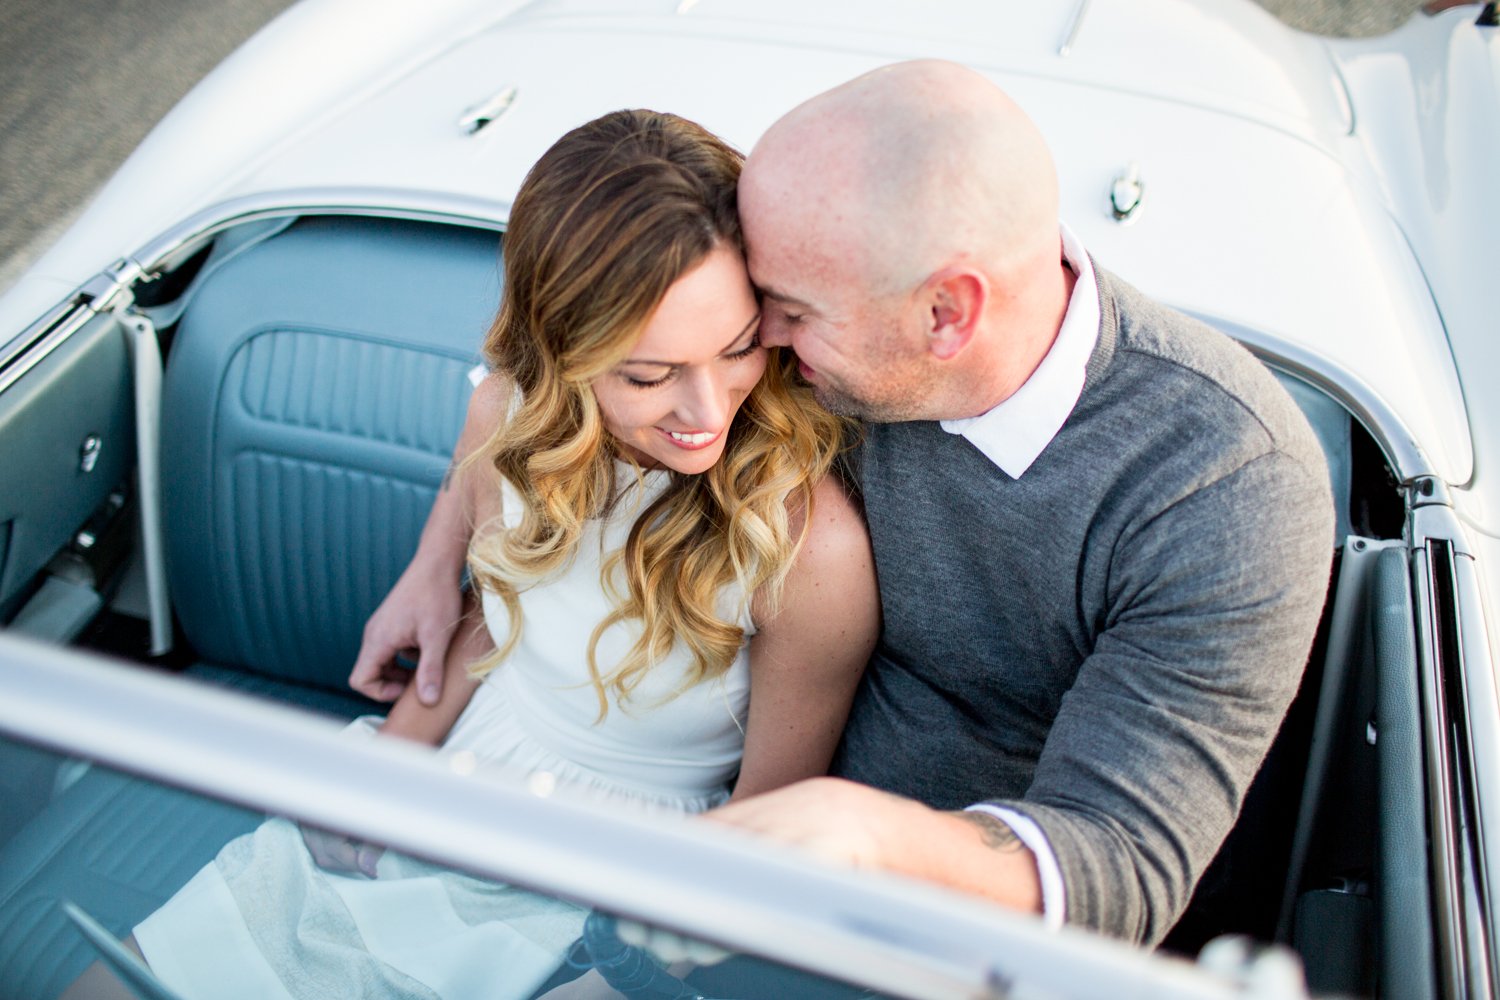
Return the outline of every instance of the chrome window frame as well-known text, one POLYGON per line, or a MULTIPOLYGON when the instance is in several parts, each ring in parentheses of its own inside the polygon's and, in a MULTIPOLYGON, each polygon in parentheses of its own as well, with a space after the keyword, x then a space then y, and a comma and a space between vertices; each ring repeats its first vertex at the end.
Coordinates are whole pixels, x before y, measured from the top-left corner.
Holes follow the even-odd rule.
POLYGON ((911 880, 820 865, 789 849, 704 822, 635 817, 532 790, 397 740, 349 739, 333 721, 186 680, 143 671, 0 633, 0 734, 241 805, 335 829, 486 877, 514 882, 810 971, 902 996, 945 998, 1022 995, 1069 997, 1148 996, 1165 1000, 1228 1000, 1254 991, 1179 959, 1155 955, 1079 930, 1047 931, 1039 920, 911 880))

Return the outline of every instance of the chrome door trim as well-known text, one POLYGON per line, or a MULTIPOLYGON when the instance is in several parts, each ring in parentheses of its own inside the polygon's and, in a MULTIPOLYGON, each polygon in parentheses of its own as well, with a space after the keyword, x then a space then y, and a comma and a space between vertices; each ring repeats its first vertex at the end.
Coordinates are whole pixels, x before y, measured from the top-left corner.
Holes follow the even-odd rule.
POLYGON ((1429 503, 1411 510, 1412 578, 1416 617, 1427 784, 1430 862, 1433 870, 1434 910, 1440 995, 1452 997, 1489 996, 1500 977, 1496 965, 1500 947, 1495 920, 1500 902, 1486 847, 1487 837, 1500 835, 1500 777, 1494 765, 1500 758, 1500 710, 1474 558, 1466 552, 1460 524, 1449 506, 1429 503))
POLYGON ((274 190, 227 200, 199 211, 138 248, 129 258, 148 275, 188 256, 215 235, 237 224, 293 215, 322 215, 363 216, 454 224, 503 231, 511 209, 507 201, 464 197, 438 192, 380 188, 322 187, 274 190))
POLYGON ((0 358, 0 394, 2 394, 39 364, 97 315, 87 303, 62 305, 8 344, 0 358))
POLYGON ((1427 454, 1392 407, 1364 381, 1345 368, 1301 346, 1264 332, 1198 312, 1188 313, 1237 340, 1266 365, 1294 376, 1320 389, 1345 407, 1375 440, 1402 484, 1426 477, 1442 482, 1427 454))

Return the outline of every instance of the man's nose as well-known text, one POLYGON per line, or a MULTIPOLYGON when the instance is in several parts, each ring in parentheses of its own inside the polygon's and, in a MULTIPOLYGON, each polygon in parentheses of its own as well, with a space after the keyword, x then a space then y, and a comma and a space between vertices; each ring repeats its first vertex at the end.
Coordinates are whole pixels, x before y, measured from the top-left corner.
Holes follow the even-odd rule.
POLYGON ((785 329, 783 325, 767 322, 763 318, 758 329, 758 339, 763 346, 770 347, 789 347, 793 343, 789 331, 785 329))

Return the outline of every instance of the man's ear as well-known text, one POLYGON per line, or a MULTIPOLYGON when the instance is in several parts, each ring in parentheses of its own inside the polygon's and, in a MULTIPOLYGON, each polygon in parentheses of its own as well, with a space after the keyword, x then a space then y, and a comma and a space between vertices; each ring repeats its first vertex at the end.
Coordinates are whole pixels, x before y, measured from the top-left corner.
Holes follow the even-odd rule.
POLYGON ((935 273, 928 280, 926 290, 929 313, 928 339, 930 352, 941 361, 950 360, 962 352, 975 337, 990 289, 983 275, 965 268, 949 267, 935 273))

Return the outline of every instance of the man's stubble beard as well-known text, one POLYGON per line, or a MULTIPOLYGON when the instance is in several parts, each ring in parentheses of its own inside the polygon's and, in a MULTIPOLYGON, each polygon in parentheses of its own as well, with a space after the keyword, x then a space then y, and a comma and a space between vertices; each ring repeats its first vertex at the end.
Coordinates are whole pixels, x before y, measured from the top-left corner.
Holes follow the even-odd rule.
POLYGON ((815 400, 833 414, 873 423, 893 423, 921 419, 922 404, 929 398, 931 388, 925 379, 907 377, 888 387, 878 399, 865 394, 856 394, 843 387, 826 383, 812 385, 815 400))

